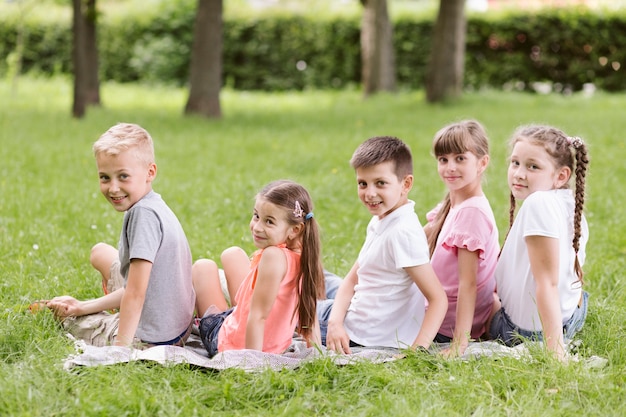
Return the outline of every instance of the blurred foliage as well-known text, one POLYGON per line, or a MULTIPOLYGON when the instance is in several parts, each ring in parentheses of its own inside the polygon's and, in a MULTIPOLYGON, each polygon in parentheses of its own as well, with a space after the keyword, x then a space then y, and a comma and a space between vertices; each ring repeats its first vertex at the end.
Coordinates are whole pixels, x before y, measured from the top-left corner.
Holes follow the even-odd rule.
MULTIPOLYGON (((586 83, 593 83, 600 89, 617 92, 626 88, 626 12, 575 9, 547 9, 528 14, 517 11, 469 15, 465 75, 465 86, 472 89, 489 88, 531 89, 534 82, 551 82, 556 91, 578 91, 586 83)), ((354 87, 360 83, 359 15, 318 15, 267 11, 258 15, 229 13, 225 15, 223 67, 225 84, 236 89, 253 90, 298 90, 354 87)), ((98 21, 101 79, 123 82, 142 81, 186 85, 196 3, 195 0, 173 0, 150 4, 146 9, 132 13, 108 15, 102 12, 98 21)), ((0 16, 0 75, 9 76, 20 27, 24 38, 22 72, 48 74, 71 72, 71 16, 62 14, 54 17, 35 14, 0 16)), ((422 87, 430 49, 433 18, 431 13, 414 15, 404 13, 394 16, 394 32, 398 85, 403 89, 418 89, 422 87)))

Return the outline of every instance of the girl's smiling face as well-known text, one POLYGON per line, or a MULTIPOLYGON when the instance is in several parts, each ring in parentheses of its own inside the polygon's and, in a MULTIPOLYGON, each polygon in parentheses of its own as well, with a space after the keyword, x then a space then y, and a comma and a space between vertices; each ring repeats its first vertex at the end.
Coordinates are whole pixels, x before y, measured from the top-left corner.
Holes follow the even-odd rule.
POLYGON ((569 179, 572 171, 567 167, 556 168, 554 160, 547 152, 542 145, 532 143, 526 140, 520 140, 515 143, 512 151, 508 171, 508 184, 514 197, 519 200, 523 200, 535 191, 544 191, 561 188, 566 184, 569 179))
POLYGON ((260 197, 256 199, 253 216, 250 222, 250 228, 255 246, 261 250, 269 246, 276 246, 282 244, 286 244, 290 248, 291 241, 298 236, 299 225, 294 226, 290 224, 287 217, 288 213, 285 209, 267 201, 260 197))
POLYGON ((474 153, 468 151, 460 154, 453 154, 453 153, 437 156, 438 172, 440 177, 448 189, 451 193, 455 192, 462 193, 466 190, 470 192, 480 186, 482 173, 486 168, 490 157, 486 155, 479 159, 474 153))

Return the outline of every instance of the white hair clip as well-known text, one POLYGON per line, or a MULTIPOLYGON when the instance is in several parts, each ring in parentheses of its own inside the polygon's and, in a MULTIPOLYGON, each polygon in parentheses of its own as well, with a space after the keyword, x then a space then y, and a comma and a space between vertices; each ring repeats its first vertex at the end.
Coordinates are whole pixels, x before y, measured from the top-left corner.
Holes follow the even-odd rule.
POLYGON ((576 149, 580 148, 584 143, 582 139, 579 137, 568 137, 568 143, 576 149))
POLYGON ((303 217, 304 212, 301 207, 300 203, 296 199, 295 203, 295 207, 293 213, 296 218, 300 218, 303 217))

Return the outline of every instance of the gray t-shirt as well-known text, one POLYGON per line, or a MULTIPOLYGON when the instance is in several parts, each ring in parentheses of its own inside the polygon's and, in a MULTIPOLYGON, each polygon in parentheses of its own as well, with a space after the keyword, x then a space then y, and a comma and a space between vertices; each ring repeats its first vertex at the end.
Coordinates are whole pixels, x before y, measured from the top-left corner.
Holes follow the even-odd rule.
POLYGON ((176 216, 157 193, 151 191, 127 211, 124 216, 123 226, 118 247, 122 275, 126 284, 131 259, 140 259, 149 261, 153 264, 138 327, 135 336, 145 342, 165 342, 175 338, 185 331, 192 321, 195 301, 195 295, 192 284, 191 273, 192 258, 186 235, 176 216))

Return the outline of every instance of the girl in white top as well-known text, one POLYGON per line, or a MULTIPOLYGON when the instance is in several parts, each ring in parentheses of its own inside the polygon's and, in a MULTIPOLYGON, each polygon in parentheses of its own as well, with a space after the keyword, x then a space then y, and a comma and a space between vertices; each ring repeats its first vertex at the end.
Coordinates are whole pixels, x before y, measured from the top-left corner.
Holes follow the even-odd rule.
POLYGON ((586 315, 588 294, 582 290, 583 274, 581 267, 584 263, 588 229, 586 221, 582 214, 588 158, 586 146, 580 138, 571 138, 558 129, 547 126, 531 126, 521 128, 514 134, 508 174, 508 183, 511 190, 510 229, 502 250, 495 273, 497 289, 494 306, 494 312, 489 329, 490 336, 508 345, 514 345, 526 338, 544 341, 547 350, 562 360, 567 358, 563 339, 572 337, 583 325, 586 315), (525 201, 514 220, 515 200, 525 201), (575 194, 569 189, 568 182, 575 172, 575 194))

